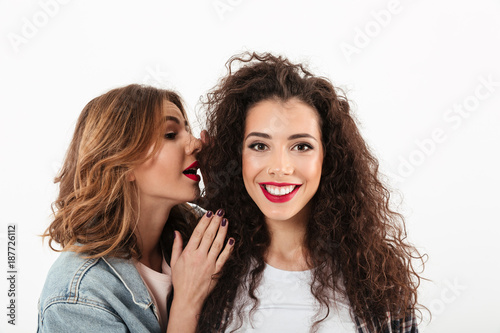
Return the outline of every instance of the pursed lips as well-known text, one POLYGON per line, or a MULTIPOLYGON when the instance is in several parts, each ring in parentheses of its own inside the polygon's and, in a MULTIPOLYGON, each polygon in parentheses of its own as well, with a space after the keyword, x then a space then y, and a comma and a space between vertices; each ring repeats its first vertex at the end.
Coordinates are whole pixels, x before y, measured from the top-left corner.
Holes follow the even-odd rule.
POLYGON ((183 172, 184 175, 194 181, 198 182, 202 179, 201 178, 197 173, 198 168, 199 170, 199 165, 198 161, 194 161, 193 163, 186 168, 183 172))

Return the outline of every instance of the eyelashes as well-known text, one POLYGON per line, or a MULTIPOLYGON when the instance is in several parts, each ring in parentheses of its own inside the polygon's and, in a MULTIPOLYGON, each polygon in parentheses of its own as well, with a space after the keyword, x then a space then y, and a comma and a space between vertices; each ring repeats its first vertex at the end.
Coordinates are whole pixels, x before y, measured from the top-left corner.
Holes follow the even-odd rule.
POLYGON ((176 132, 169 132, 164 134, 164 138, 168 140, 174 140, 176 138, 177 134, 176 132))
POLYGON ((267 145, 266 145, 263 143, 253 143, 248 146, 248 148, 249 148, 256 151, 264 151, 268 149, 267 145))
POLYGON ((187 122, 183 125, 179 124, 179 123, 172 120, 167 119, 166 124, 164 131, 165 130, 164 138, 168 140, 174 140, 181 134, 185 131, 188 133, 191 133, 191 129, 188 124, 187 122))
POLYGON ((312 150, 313 148, 310 144, 306 143, 299 143, 292 147, 293 150, 301 151, 305 151, 312 150))
MULTIPOLYGON (((304 152, 311 150, 315 149, 314 148, 311 144, 307 143, 298 143, 293 146, 292 146, 291 150, 297 151, 304 152)), ((255 151, 261 152, 269 150, 269 148, 265 143, 259 142, 255 142, 257 143, 252 143, 247 147, 255 151)))

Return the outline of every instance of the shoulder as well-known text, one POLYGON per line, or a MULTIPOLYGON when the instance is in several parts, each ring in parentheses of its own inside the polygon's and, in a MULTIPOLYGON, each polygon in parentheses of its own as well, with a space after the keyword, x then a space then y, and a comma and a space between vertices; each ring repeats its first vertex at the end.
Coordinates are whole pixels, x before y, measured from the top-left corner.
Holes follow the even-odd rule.
POLYGON ((417 315, 416 317, 415 311, 411 311, 405 318, 395 319, 390 317, 389 315, 389 320, 391 328, 393 329, 393 332, 410 333, 418 333, 417 320, 417 315))
MULTIPOLYGON (((404 318, 394 318, 391 313, 387 313, 387 317, 386 321, 381 324, 380 322, 375 322, 376 327, 380 329, 384 333, 418 333, 417 317, 414 311, 412 311, 404 318)), ((363 333, 370 333, 367 323, 358 317, 356 317, 355 320, 358 332, 363 333)))
POLYGON ((40 308, 42 312, 51 305, 64 303, 89 305, 113 311, 113 302, 119 301, 123 303, 136 302, 142 303, 145 308, 150 305, 150 298, 140 276, 131 260, 112 258, 87 258, 77 253, 68 251, 62 253, 52 266, 48 273, 40 298, 40 308))
POLYGON ((63 252, 50 269, 40 297, 38 311, 38 322, 39 332, 58 332, 75 331, 75 328, 85 328, 85 332, 159 332, 160 328, 156 315, 152 299, 132 260, 105 257, 92 259, 86 258, 74 252, 63 252))
POLYGON ((48 273, 41 295, 41 304, 44 300, 55 297, 69 299, 72 297, 77 297, 76 293, 76 289, 81 283, 84 276, 89 279, 93 279, 98 272, 102 267, 93 268, 99 264, 99 259, 87 259, 77 253, 67 251, 69 252, 62 252, 58 258, 51 267, 48 273))

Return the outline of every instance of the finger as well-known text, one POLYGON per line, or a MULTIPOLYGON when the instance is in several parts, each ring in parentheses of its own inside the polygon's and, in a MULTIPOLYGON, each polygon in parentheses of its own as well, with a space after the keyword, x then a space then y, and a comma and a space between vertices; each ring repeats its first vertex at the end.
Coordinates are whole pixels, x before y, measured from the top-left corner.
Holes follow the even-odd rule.
POLYGON ((226 218, 223 218, 220 225, 218 230, 217 235, 210 248, 209 251, 208 255, 210 259, 215 261, 218 255, 220 254, 223 247, 225 238, 227 233, 228 226, 228 222, 226 218))
POLYGON ((207 227, 211 221, 214 215, 212 211, 207 211, 202 218, 201 218, 193 232, 187 245, 186 246, 186 250, 196 250, 199 246, 202 238, 204 234, 207 227))
POLYGON ((230 255, 234 247, 235 241, 233 238, 230 238, 227 243, 224 249, 217 260, 214 274, 218 274, 226 262, 230 255))
POLYGON ((217 234, 217 232, 221 224, 223 215, 224 215, 224 211, 223 209, 219 209, 214 216, 214 217, 205 231, 199 247, 198 249, 204 253, 207 254, 217 234))
POLYGON ((172 247, 172 252, 170 264, 171 267, 174 267, 176 263, 180 256, 181 256, 183 243, 181 235, 176 231, 174 231, 174 241, 172 247))

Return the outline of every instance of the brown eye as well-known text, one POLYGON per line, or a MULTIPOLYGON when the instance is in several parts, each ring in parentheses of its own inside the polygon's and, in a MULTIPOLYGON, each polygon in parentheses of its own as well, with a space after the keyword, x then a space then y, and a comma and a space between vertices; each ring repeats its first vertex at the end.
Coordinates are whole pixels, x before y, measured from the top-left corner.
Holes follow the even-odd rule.
POLYGON ((249 148, 257 151, 264 151, 268 149, 268 148, 265 144, 261 143, 255 143, 250 145, 249 144, 249 148))
POLYGON ((311 145, 303 143, 301 143, 296 145, 291 149, 295 150, 300 151, 307 151, 313 149, 313 147, 311 145))

